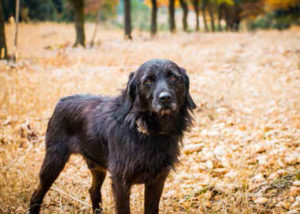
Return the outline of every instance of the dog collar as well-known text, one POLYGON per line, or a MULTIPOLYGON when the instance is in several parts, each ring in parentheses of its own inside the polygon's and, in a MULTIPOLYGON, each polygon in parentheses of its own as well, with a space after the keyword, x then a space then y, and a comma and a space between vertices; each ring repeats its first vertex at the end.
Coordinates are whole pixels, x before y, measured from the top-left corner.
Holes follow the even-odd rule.
POLYGON ((146 130, 145 125, 144 127, 140 119, 136 121, 137 129, 139 132, 145 135, 149 135, 149 133, 147 129, 146 130))
MULTIPOLYGON (((141 133, 148 136, 150 135, 147 129, 142 123, 140 119, 136 121, 137 130, 141 133)), ((165 135, 168 133, 164 132, 160 132, 157 134, 161 135, 165 135)))

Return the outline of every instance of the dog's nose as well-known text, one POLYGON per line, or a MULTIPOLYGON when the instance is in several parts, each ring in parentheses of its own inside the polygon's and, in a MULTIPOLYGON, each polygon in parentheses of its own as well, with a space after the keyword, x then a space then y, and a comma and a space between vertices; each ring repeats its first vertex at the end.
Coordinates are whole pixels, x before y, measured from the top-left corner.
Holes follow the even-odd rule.
POLYGON ((160 101, 165 102, 166 103, 171 101, 171 94, 167 92, 163 92, 159 94, 159 97, 160 101))

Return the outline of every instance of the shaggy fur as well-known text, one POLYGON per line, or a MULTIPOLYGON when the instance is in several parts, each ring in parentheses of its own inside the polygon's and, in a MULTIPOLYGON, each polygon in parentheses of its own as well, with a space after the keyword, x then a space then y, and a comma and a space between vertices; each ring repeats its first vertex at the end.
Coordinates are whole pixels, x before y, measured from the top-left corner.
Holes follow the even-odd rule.
POLYGON ((130 187, 134 184, 145 184, 145 213, 158 213, 159 207, 159 201, 162 193, 164 182, 169 172, 178 161, 180 143, 184 132, 191 126, 192 120, 190 111, 196 107, 189 93, 189 80, 185 70, 169 60, 150 60, 139 67, 137 71, 130 74, 129 80, 126 88, 121 95, 114 98, 88 95, 76 95, 63 98, 59 101, 49 122, 46 135, 46 155, 40 173, 40 184, 33 194, 30 203, 30 213, 39 213, 41 204, 44 196, 63 169, 71 154, 76 153, 82 155, 86 161, 93 177, 90 194, 94 212, 100 212, 101 195, 100 191, 107 169, 111 174, 112 184, 117 214, 130 213, 129 203, 130 187))

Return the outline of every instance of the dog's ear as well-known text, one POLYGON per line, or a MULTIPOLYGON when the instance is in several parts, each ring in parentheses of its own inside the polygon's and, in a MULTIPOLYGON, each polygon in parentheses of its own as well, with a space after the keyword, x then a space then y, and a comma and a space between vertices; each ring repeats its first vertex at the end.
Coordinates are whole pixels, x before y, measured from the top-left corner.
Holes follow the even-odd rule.
POLYGON ((186 90, 185 93, 185 97, 186 101, 185 99, 188 108, 191 109, 191 110, 196 108, 196 105, 193 100, 189 92, 189 78, 187 74, 186 75, 186 71, 185 69, 180 67, 180 72, 181 70, 182 75, 185 85, 186 90))
POLYGON ((128 82, 125 90, 123 93, 123 103, 121 109, 121 111, 119 117, 120 119, 124 119, 124 118, 128 113, 131 109, 135 100, 136 94, 136 89, 137 85, 136 81, 135 72, 131 72, 129 76, 128 82))

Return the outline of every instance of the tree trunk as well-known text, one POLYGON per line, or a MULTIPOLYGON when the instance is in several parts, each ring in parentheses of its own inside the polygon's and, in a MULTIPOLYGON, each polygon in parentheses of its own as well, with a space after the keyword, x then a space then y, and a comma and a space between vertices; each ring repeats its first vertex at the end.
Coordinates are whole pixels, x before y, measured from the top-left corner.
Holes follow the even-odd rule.
POLYGON ((15 31, 14 46, 13 61, 16 62, 17 58, 17 47, 18 31, 19 18, 20 10, 20 0, 16 0, 16 6, 15 10, 16 8, 15 19, 15 31))
POLYGON ((228 6, 225 5, 224 10, 224 15, 225 23, 226 27, 225 25, 225 31, 229 31, 229 13, 228 6))
POLYGON ((203 4, 201 8, 202 12, 203 20, 206 33, 207 31, 208 33, 208 28, 206 16, 205 10, 206 6, 206 3, 203 2, 203 4))
POLYGON ((130 0, 124 0, 124 13, 125 11, 124 18, 125 34, 125 38, 130 40, 132 39, 131 32, 131 9, 130 0))
POLYGON ((7 59, 7 50, 5 34, 5 30, 4 15, 2 5, 3 4, 2 0, 0 0, 0 59, 7 59))
POLYGON ((235 5, 234 6, 234 29, 235 31, 239 31, 239 27, 241 19, 241 9, 239 5, 237 4, 235 5))
POLYGON ((236 20, 235 23, 234 29, 237 33, 239 31, 240 21, 241 20, 236 20))
POLYGON ((214 33, 215 29, 214 16, 213 11, 212 4, 210 3, 209 2, 208 7, 210 18, 211 25, 211 29, 214 33))
POLYGON ((72 1, 75 15, 75 23, 76 37, 76 41, 74 45, 74 47, 78 46, 79 45, 83 45, 81 46, 85 47, 85 40, 84 23, 84 0, 74 0, 72 1))
POLYGON ((152 10, 151 25, 151 35, 154 36, 156 34, 157 30, 157 0, 151 0, 152 6, 152 10))
POLYGON ((91 47, 95 46, 94 45, 95 40, 98 27, 99 23, 100 23, 101 15, 101 11, 100 8, 97 14, 97 17, 94 30, 90 44, 91 47))
POLYGON ((233 6, 229 5, 227 5, 224 12, 225 12, 226 29, 226 31, 231 31, 233 30, 234 20, 234 11, 233 6))
POLYGON ((175 18, 175 0, 169 0, 169 27, 171 32, 174 33, 176 29, 175 18))
POLYGON ((183 24, 183 29, 184 31, 188 31, 188 24, 187 20, 188 16, 188 6, 186 2, 184 1, 186 0, 180 0, 180 4, 183 10, 183 20, 182 18, 183 24))
POLYGON ((199 31, 199 26, 200 28, 199 23, 199 0, 193 0, 193 5, 196 17, 196 31, 199 31))
POLYGON ((2 10, 4 14, 4 22, 9 21, 9 19, 11 16, 15 17, 15 13, 16 1, 14 0, 2 0, 2 10))
POLYGON ((222 31, 221 23, 222 17, 223 8, 222 4, 218 6, 218 31, 222 31))

